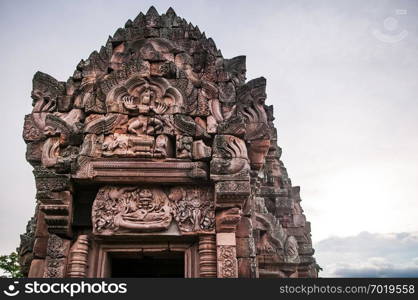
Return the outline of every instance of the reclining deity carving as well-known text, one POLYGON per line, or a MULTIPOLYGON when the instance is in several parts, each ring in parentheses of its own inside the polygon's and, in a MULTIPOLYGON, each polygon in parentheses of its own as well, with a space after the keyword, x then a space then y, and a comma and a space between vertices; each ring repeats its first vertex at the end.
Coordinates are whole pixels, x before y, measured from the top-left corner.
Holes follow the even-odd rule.
POLYGON ((205 188, 175 186, 166 191, 159 188, 130 186, 126 187, 106 186, 99 190, 93 205, 92 216, 94 232, 99 235, 111 235, 115 234, 126 235, 144 232, 150 232, 167 230, 174 218, 179 229, 182 234, 205 232, 208 233, 214 231, 215 217, 215 211, 212 193, 209 189, 205 188))
POLYGON ((168 228, 172 220, 171 209, 168 203, 168 198, 161 190, 135 187, 125 187, 121 188, 113 187, 104 187, 99 192, 93 206, 93 226, 95 231, 99 234, 106 235, 113 234, 114 232, 135 231, 145 232, 152 231, 160 231, 168 228))

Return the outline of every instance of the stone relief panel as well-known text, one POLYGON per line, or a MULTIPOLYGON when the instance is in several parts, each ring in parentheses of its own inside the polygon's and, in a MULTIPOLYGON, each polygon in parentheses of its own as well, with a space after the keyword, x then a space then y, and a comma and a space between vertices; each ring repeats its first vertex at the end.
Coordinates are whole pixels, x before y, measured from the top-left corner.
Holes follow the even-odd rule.
POLYGON ((214 231, 215 217, 215 211, 212 193, 209 189, 205 188, 177 186, 165 189, 152 187, 146 187, 130 186, 126 187, 106 186, 99 190, 93 205, 92 214, 93 232, 97 235, 118 235, 164 231, 168 229, 172 222, 174 220, 182 234, 210 233, 214 231))
POLYGON ((183 103, 183 98, 180 92, 165 79, 161 77, 141 77, 138 75, 133 75, 124 83, 113 88, 108 94, 106 98, 107 112, 123 113, 125 114, 136 115, 153 113, 158 115, 180 113, 184 110, 183 103))
POLYGON ((61 278, 66 275, 67 259, 70 247, 71 240, 63 239, 54 234, 49 236, 47 250, 46 262, 44 274, 44 278, 61 278))
POLYGON ((211 191, 207 189, 193 188, 175 187, 170 189, 168 196, 170 200, 171 205, 175 219, 182 233, 195 232, 210 232, 214 230, 215 216, 215 210, 214 206, 213 195, 211 191))

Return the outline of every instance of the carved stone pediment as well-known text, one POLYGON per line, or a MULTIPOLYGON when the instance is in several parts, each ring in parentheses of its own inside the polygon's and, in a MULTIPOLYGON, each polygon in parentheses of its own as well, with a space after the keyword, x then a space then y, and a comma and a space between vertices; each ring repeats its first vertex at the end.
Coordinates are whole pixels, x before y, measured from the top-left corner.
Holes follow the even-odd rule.
POLYGON ((212 194, 208 188, 187 187, 177 186, 165 189, 153 187, 123 186, 125 187, 105 186, 99 190, 93 205, 92 213, 93 233, 97 235, 107 236, 112 235, 128 235, 140 233, 165 231, 169 228, 173 220, 174 220, 182 234, 210 233, 214 231, 215 216, 214 203, 212 194))

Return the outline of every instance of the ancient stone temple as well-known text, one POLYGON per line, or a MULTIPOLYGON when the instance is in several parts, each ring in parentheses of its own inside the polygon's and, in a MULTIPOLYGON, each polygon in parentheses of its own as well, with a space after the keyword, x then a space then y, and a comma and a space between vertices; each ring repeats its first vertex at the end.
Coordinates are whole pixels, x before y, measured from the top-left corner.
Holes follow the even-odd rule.
POLYGON ((78 64, 74 73, 66 82, 61 82, 44 73, 35 73, 33 80, 33 111, 25 117, 23 137, 27 145, 26 159, 33 166, 36 185, 36 213, 28 224, 26 233, 21 236, 20 261, 25 275, 32 277, 215 277, 224 278, 247 277, 317 277, 317 266, 313 257, 310 229, 300 205, 299 187, 293 187, 281 159, 281 149, 278 145, 272 106, 266 106, 266 79, 261 77, 246 82, 245 56, 225 59, 213 41, 192 24, 177 16, 172 8, 160 16, 153 6, 145 15, 141 13, 116 31, 103 47, 78 64))

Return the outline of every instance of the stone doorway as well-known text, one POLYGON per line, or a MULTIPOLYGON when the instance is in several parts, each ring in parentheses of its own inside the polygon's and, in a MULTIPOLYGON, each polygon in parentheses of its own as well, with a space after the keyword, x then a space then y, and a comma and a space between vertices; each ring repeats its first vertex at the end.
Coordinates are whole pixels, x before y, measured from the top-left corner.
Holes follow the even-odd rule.
POLYGON ((108 278, 193 278, 199 277, 199 253, 198 249, 199 243, 192 237, 182 238, 173 240, 173 236, 166 241, 162 236, 159 241, 154 238, 151 242, 139 242, 135 243, 123 241, 94 241, 92 247, 89 257, 89 261, 93 268, 89 269, 89 277, 108 278))
POLYGON ((112 253, 109 258, 110 262, 110 276, 113 278, 185 278, 184 252, 175 251, 163 251, 161 252, 125 253, 112 253))

